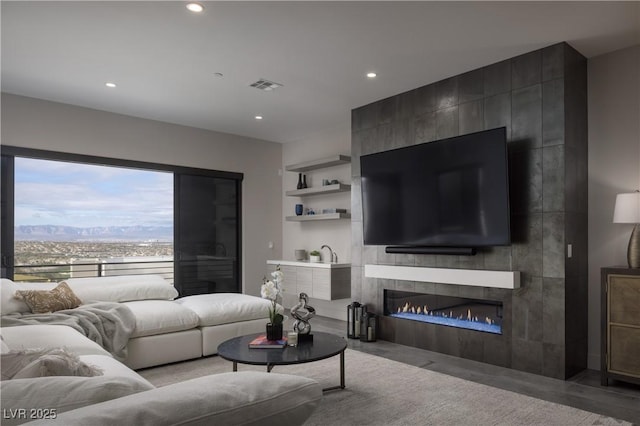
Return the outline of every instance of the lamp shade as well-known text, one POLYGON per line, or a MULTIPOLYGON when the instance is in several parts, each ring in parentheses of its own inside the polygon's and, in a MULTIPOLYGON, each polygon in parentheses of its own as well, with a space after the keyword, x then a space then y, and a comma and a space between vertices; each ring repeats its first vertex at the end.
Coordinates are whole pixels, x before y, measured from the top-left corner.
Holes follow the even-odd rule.
POLYGON ((626 193, 618 194, 616 198, 615 209, 614 207, 613 223, 629 223, 636 224, 640 223, 640 192, 635 192, 633 193, 626 193))

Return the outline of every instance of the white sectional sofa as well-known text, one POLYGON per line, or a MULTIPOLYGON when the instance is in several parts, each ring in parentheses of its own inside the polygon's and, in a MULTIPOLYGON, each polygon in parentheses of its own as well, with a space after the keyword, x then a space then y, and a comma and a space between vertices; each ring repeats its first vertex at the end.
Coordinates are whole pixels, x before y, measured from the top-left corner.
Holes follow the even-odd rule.
POLYGON ((302 377, 264 372, 227 373, 208 376, 159 388, 155 387, 134 371, 112 358, 110 354, 72 328, 62 325, 27 325, 2 328, 2 352, 32 348, 44 349, 64 347, 68 351, 77 355, 82 362, 102 369, 102 375, 90 377, 56 376, 12 379, 0 381, 0 393, 3 414, 2 425, 7 426, 27 423, 54 425, 147 425, 151 426, 174 425, 219 425, 255 424, 265 425, 302 424, 316 408, 322 397, 322 389, 316 381, 302 377))
MULTIPOLYGON (((98 301, 124 303, 135 315, 135 328, 128 343, 125 364, 134 369, 143 368, 216 354, 218 345, 229 338, 244 334, 263 332, 268 321, 269 301, 258 297, 233 293, 223 293, 191 296, 174 300, 179 295, 174 287, 159 275, 135 275, 125 276, 82 278, 73 278, 64 280, 84 304, 98 301)), ((16 291, 22 289, 51 290, 59 283, 16 283, 2 278, 0 311, 4 316, 30 312, 28 305, 13 297, 16 291)))
MULTIPOLYGON (((53 376, 2 380, 0 393, 2 401, 3 425, 19 424, 36 420, 35 424, 100 425, 249 424, 302 424, 314 410, 322 397, 322 390, 318 383, 307 378, 263 372, 229 373, 208 376, 160 388, 156 388, 132 369, 140 368, 188 359, 216 353, 218 344, 234 335, 264 331, 270 301, 251 296, 235 294, 218 294, 194 296, 173 300, 177 295, 175 289, 161 277, 127 277, 82 278, 66 280, 68 285, 84 304, 98 301, 117 302, 127 306, 133 314, 134 328, 126 346, 127 356, 121 363, 103 348, 70 326, 46 324, 6 326, 0 329, 3 354, 34 349, 62 348, 78 357, 83 363, 100 368, 103 374, 91 377, 53 376)), ((14 298, 15 291, 28 288, 51 289, 57 284, 22 284, 2 279, 0 291, 3 318, 20 318, 29 308, 21 301, 14 298)))

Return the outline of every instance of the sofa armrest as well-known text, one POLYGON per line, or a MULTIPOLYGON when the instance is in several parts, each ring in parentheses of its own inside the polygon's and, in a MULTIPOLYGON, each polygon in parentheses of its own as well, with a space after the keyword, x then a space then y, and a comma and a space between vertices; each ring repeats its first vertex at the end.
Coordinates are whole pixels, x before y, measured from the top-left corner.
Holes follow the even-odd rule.
POLYGON ((29 423, 29 425, 51 425, 79 426, 86 425, 88 420, 93 426, 100 426, 129 424, 154 426, 171 425, 272 425, 302 425, 320 403, 322 396, 321 386, 314 380, 298 376, 274 373, 258 372, 234 372, 207 376, 139 393, 66 412, 58 415, 56 419, 45 419, 29 423))

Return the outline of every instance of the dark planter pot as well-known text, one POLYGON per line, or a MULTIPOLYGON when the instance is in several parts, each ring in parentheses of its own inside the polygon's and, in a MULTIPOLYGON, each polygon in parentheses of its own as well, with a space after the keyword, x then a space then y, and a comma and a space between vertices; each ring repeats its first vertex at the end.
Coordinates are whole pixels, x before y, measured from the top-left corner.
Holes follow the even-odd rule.
POLYGON ((268 340, 278 340, 282 339, 283 335, 283 325, 282 323, 278 324, 267 323, 266 327, 267 337, 268 340))

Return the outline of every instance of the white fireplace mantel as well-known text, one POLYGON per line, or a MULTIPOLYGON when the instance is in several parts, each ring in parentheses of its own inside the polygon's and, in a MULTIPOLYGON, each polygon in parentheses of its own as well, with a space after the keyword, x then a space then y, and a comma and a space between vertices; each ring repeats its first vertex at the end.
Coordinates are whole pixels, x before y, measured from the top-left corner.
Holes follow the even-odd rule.
POLYGON ((520 288, 520 271, 504 271, 482 270, 439 268, 387 265, 365 264, 364 270, 365 277, 424 282, 497 288, 510 289, 515 289, 520 288))

